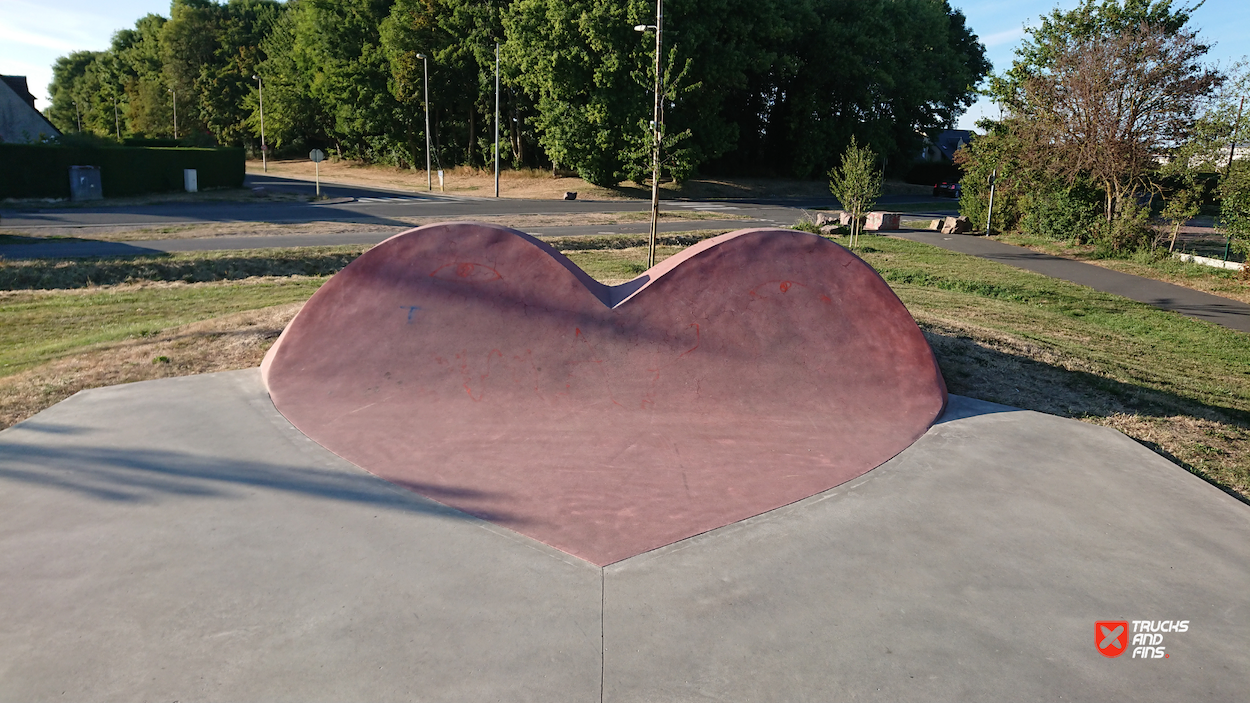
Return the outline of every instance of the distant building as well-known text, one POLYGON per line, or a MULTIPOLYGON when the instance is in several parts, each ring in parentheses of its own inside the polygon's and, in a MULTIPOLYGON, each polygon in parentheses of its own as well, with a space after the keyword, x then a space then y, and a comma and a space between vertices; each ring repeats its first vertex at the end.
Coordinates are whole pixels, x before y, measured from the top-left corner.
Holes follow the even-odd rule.
POLYGON ((35 107, 35 97, 29 92, 26 76, 0 76, 0 142, 13 143, 38 143, 45 137, 55 137, 61 134, 35 107))
POLYGON ((968 130, 944 130, 932 135, 924 134, 924 145, 916 161, 931 163, 953 163, 955 154, 960 148, 971 142, 975 132, 968 130))

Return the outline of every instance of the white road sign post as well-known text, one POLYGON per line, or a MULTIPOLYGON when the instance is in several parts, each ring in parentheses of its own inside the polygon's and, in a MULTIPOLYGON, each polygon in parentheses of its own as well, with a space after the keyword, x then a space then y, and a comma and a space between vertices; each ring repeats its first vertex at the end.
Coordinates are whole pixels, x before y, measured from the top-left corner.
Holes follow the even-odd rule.
POLYGON ((325 155, 323 151, 319 149, 314 149, 310 152, 309 157, 316 165, 316 197, 320 199, 319 168, 319 163, 325 159, 325 155))

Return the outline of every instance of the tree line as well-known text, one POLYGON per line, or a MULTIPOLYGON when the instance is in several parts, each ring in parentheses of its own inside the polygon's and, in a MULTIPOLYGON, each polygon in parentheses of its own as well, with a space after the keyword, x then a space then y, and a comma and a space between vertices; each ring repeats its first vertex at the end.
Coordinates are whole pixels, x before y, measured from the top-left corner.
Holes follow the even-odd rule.
MULTIPOLYGON (((266 140, 280 150, 322 147, 343 158, 411 167, 425 163, 425 73, 428 66, 432 158, 439 167, 485 165, 493 152, 495 46, 499 42, 502 79, 501 156, 515 167, 570 169, 597 185, 649 178, 647 125, 651 119, 654 39, 633 26, 654 23, 655 4, 649 0, 288 0, 174 0, 168 18, 150 14, 115 35, 109 50, 75 52, 56 61, 47 116, 63 131, 83 130, 105 137, 173 138, 174 110, 178 116, 178 137, 198 143, 258 147, 260 131, 261 78, 266 140)), ((925 131, 949 127, 975 99, 977 86, 991 68, 976 36, 946 0, 668 0, 665 5, 663 76, 666 176, 681 179, 695 173, 810 177, 825 172, 854 135, 896 164, 911 163, 925 131)))

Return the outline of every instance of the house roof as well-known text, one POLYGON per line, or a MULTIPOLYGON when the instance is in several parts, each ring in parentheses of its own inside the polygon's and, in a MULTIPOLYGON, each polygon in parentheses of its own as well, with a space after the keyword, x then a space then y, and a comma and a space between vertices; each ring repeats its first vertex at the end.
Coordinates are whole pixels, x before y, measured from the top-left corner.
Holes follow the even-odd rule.
POLYGON ((44 136, 58 136, 62 133, 46 119, 34 106, 34 96, 30 94, 25 76, 0 76, 0 142, 19 143, 39 142, 44 136))
POLYGON ((26 76, 4 75, 0 75, 0 79, 7 85, 32 108, 35 108, 35 97, 29 90, 26 76))

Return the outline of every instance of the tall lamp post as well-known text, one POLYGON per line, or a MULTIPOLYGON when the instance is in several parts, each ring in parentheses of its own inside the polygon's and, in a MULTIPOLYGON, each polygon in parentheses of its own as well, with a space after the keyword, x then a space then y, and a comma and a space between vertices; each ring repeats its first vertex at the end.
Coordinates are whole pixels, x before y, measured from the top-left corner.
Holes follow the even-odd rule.
POLYGON ((177 140, 178 134, 176 104, 176 91, 170 87, 168 90, 173 96, 173 138, 177 140))
POLYGON ((77 101, 73 101, 74 106, 75 104, 78 132, 82 132, 81 120, 81 116, 78 103, 77 101))
POLYGON ((423 61, 424 77, 424 98, 425 120, 426 151, 427 157, 427 191, 432 191, 431 155, 430 144, 429 107, 428 82, 428 55, 419 52, 416 57, 423 61))
POLYGON ((254 74, 252 78, 257 81, 258 85, 261 131, 261 146, 263 171, 267 173, 267 161, 263 107, 263 87, 261 79, 258 74, 254 74))
POLYGON ((656 37, 654 64, 655 71, 654 88, 654 118, 652 122, 652 157, 653 167, 651 219, 648 250, 648 268, 653 267, 655 263, 657 229, 658 225, 659 203, 660 152, 662 135, 661 112, 661 58, 662 36, 663 0, 657 0, 656 9, 656 23, 652 25, 635 25, 635 31, 643 32, 654 28, 656 37))
POLYGON ((496 41, 495 54, 495 104, 494 137, 494 157, 495 179, 495 197, 499 198, 500 168, 499 139, 500 99, 500 45, 496 41))

